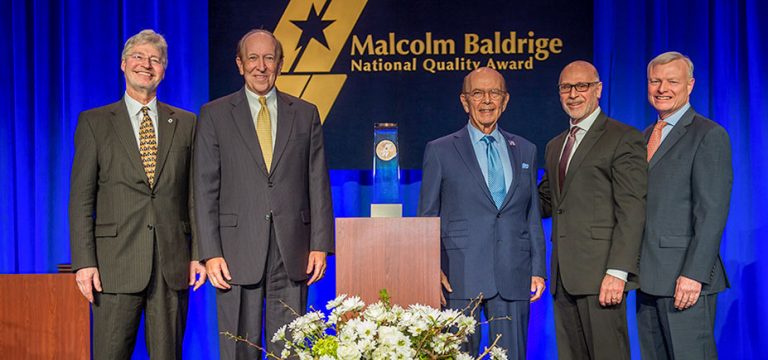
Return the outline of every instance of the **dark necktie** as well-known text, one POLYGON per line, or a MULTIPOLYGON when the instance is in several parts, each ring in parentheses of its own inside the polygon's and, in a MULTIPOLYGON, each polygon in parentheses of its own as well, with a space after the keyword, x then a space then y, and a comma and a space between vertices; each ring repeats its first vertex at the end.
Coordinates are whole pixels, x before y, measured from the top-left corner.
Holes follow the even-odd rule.
POLYGON ((558 171, 559 175, 559 189, 562 193, 563 186, 565 182, 566 172, 568 167, 569 159, 575 143, 576 139, 576 134, 580 128, 577 126, 572 126, 567 137, 566 144, 560 159, 558 171))
POLYGON ((506 186, 504 172, 499 153, 494 145, 496 139, 488 135, 487 135, 480 139, 486 144, 487 168, 487 184, 497 208, 500 208, 506 195, 506 186))
POLYGON ((150 187, 154 187, 156 161, 157 155, 157 142, 154 128, 150 117, 148 113, 149 108, 145 106, 141 110, 143 117, 139 127, 140 153, 142 162, 150 187))

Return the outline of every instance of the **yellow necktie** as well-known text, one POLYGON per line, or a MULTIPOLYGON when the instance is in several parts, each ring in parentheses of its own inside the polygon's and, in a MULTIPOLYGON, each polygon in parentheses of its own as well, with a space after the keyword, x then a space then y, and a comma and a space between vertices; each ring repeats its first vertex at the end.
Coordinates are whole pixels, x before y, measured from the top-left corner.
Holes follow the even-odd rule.
POLYGON ((139 130, 140 152, 142 162, 150 187, 154 187, 156 161, 157 155, 157 144, 155 132, 151 119, 148 113, 149 108, 145 106, 141 110, 143 115, 139 130))
POLYGON ((268 173, 271 168, 273 154, 272 141, 272 134, 270 114, 266 102, 266 98, 260 95, 259 100, 261 108, 257 115, 256 129, 257 135, 263 155, 267 170, 268 173))

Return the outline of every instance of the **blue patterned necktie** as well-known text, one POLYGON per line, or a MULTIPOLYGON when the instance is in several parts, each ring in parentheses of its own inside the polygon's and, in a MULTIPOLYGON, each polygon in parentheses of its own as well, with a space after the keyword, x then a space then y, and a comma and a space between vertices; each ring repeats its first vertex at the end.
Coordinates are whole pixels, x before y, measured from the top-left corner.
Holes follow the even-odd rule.
POLYGON ((493 145, 496 139, 488 135, 487 135, 480 139, 486 144, 487 168, 487 184, 497 208, 500 208, 506 195, 506 186, 504 172, 499 153, 495 146, 493 145))

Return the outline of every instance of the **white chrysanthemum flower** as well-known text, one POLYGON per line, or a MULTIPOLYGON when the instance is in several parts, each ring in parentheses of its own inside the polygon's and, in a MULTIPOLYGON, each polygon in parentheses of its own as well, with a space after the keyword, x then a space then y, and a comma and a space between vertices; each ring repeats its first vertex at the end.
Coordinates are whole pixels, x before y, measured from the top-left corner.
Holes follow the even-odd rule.
POLYGON ((362 354, 358 348, 354 343, 340 343, 337 349, 337 355, 336 355, 339 360, 357 360, 362 358, 362 354))
POLYGON ((363 316, 367 319, 379 323, 383 322, 386 318, 387 314, 387 310, 384 304, 380 302, 379 302, 369 305, 363 313, 363 316))
POLYGON ((279 341, 286 341, 286 331, 287 325, 284 325, 278 329, 273 336, 271 340, 272 343, 276 343, 279 341))
POLYGON ((336 358, 332 356, 328 355, 321 355, 318 360, 336 360, 336 358))
POLYGON ((464 353, 461 353, 456 356, 455 360, 475 360, 473 357, 468 354, 464 353))
POLYGON ((291 354, 291 353, 287 348, 282 350, 280 356, 284 359, 288 358, 291 354))
POLYGON ((330 310, 337 307, 347 298, 347 294, 341 294, 334 299, 328 302, 326 306, 326 309, 330 310))
POLYGON ((493 347, 490 352, 490 356, 492 360, 507 360, 507 352, 506 350, 499 347, 493 347))

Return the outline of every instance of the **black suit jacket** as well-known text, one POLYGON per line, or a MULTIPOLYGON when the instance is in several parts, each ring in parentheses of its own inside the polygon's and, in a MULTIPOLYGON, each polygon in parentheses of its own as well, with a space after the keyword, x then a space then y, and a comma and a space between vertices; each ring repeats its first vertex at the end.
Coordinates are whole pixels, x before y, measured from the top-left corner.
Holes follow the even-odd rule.
MULTIPOLYGON (((558 163, 568 131, 563 132, 547 144, 545 174, 539 186, 543 217, 553 216, 552 234, 553 248, 551 267, 551 279, 557 279, 558 271, 565 289, 572 295, 597 295, 607 269, 623 270, 629 273, 626 290, 637 288, 636 279, 638 260, 644 224, 647 176, 646 147, 640 132, 634 128, 610 118, 601 112, 574 153, 569 166, 562 193, 559 189, 558 163)), ((556 286, 551 286, 552 293, 556 292, 556 286)))
POLYGON ((333 216, 328 171, 325 158, 322 128, 317 109, 314 105, 284 93, 277 91, 277 129, 271 170, 267 171, 244 89, 210 102, 202 107, 196 136, 194 176, 197 222, 200 235, 199 243, 201 259, 224 257, 232 276, 232 283, 240 285, 255 284, 262 279, 266 264, 270 233, 270 220, 274 223, 276 239, 286 270, 292 280, 301 281, 307 279, 306 268, 310 251, 333 252, 333 216))
POLYGON ((195 127, 195 115, 182 109, 158 102, 158 150, 154 189, 150 188, 141 160, 138 146, 125 102, 122 100, 112 104, 81 112, 75 134, 75 154, 72 167, 69 209, 71 248, 73 270, 94 266, 98 268, 104 293, 132 293, 142 291, 150 280, 153 256, 159 256, 163 277, 171 288, 179 290, 188 288, 190 260, 196 257, 191 233, 190 212, 191 205, 190 174, 191 158, 195 127), (154 254, 153 244, 156 238, 159 253, 154 254))

